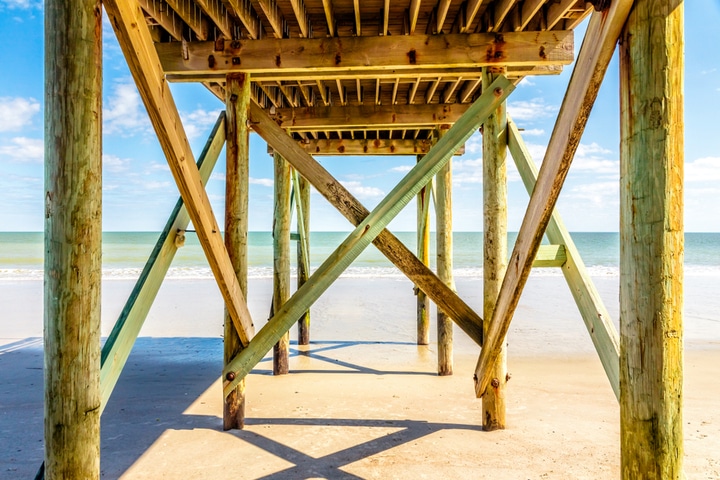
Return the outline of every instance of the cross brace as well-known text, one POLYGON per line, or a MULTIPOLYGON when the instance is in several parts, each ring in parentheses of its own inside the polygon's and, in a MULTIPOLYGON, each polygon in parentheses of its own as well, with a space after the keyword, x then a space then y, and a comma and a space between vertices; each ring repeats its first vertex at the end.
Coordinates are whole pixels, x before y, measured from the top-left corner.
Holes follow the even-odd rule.
MULTIPOLYGON (((300 314, 324 292, 368 245, 384 230, 387 225, 415 196, 449 160, 454 153, 456 147, 463 144, 515 87, 506 77, 500 76, 457 123, 435 144, 428 153, 356 228, 303 285, 295 293, 257 334, 248 347, 237 355, 224 369, 224 393, 230 392, 241 378, 245 377, 279 338, 294 324, 300 314)), ((251 116, 255 122, 259 107, 253 105, 251 116)))

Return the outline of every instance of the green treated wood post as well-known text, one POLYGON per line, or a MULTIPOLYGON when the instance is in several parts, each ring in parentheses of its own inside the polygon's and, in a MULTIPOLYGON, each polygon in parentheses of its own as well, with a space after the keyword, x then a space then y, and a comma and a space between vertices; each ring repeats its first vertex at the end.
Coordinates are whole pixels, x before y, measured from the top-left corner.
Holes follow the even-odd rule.
MULTIPOLYGON (((484 220, 483 263, 484 277, 483 288, 484 336, 488 334, 492 324, 493 314, 507 266, 507 169, 506 165, 507 151, 507 128, 506 105, 504 101, 487 120, 483 126, 483 216, 484 220)), ((507 351, 504 338, 492 370, 490 387, 482 398, 483 419, 483 429, 489 431, 506 428, 506 418, 507 351)), ((483 89, 493 81, 493 75, 483 68, 483 89)))
MULTIPOLYGON (((438 277, 449 287, 454 289, 453 269, 452 192, 452 157, 436 176, 436 202, 435 206, 436 218, 436 243, 437 269, 438 277)), ((443 310, 437 310, 438 375, 445 376, 453 374, 453 321, 443 310)), ((439 128, 438 133, 441 137, 446 132, 446 128, 439 128)))
MULTIPOLYGON (((251 98, 250 76, 244 73, 228 74, 226 80, 226 110, 227 114, 226 129, 226 184, 225 207, 225 244, 243 295, 247 299, 248 275, 248 261, 247 257, 248 229, 249 163, 249 142, 248 109, 251 98)), ((245 392, 245 383, 244 378, 229 395, 223 397, 223 430, 244 428, 245 392)), ((243 347, 229 313, 226 308, 224 326, 224 365, 231 361, 243 347)))
MULTIPOLYGON (((274 183, 275 187, 274 196, 275 201, 273 227, 273 314, 277 313, 290 297, 290 242, 291 212, 291 168, 289 164, 279 153, 274 153, 274 183)), ((274 346, 273 353, 273 375, 287 374, 289 370, 289 332, 285 331, 274 346)))
MULTIPOLYGON (((297 226, 299 237, 297 244, 298 265, 297 276, 297 287, 299 288, 307 282, 310 274, 310 264, 309 260, 310 250, 310 183, 303 177, 294 172, 294 179, 296 195, 297 217, 298 221, 297 226)), ((300 317, 298 321, 298 345, 309 345, 310 341, 310 311, 308 308, 300 317)))
POLYGON ((683 79, 683 2, 679 0, 636 0, 626 23, 620 45, 621 160, 620 197, 620 380, 621 470, 624 479, 683 479, 683 262, 684 249, 683 216, 683 164, 684 160, 683 79))
POLYGON ((102 9, 99 0, 47 0, 45 5, 45 212, 44 335, 44 401, 45 479, 98 479, 100 475, 100 356, 102 237, 102 165, 101 161, 102 109, 102 9))
MULTIPOLYGON (((426 265, 429 265, 430 241, 429 214, 429 205, 431 197, 432 184, 429 184, 421 189, 417 196, 417 258, 426 265)), ((417 302, 417 345, 428 345, 430 341, 430 322, 429 318, 430 310, 430 300, 425 293, 419 287, 415 286, 415 290, 417 302)), ((422 159, 422 155, 417 155, 418 162, 422 159)))

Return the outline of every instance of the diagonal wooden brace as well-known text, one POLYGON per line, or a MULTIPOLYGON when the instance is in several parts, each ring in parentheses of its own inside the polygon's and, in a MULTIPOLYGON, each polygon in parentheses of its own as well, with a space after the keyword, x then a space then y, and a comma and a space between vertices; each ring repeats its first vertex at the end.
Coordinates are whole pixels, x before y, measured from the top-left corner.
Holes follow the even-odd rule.
POLYGON ((214 216, 207 194, 204 188, 178 112, 158 58, 143 12, 136 2, 117 0, 106 0, 104 5, 127 62, 178 187, 231 317, 243 345, 247 345, 255 333, 250 314, 221 235, 221 231, 214 216))
POLYGON ((510 259, 482 351, 476 367, 475 378, 475 390, 478 398, 484 394, 490 383, 490 373, 502 346, 502 339, 506 336, 509 325, 530 272, 532 264, 553 211, 594 102, 631 6, 633 0, 615 0, 607 11, 593 13, 584 38, 539 174, 538 180, 533 192, 510 259))
MULTIPOLYGON (((251 103, 250 116, 254 130, 271 146, 276 150, 333 205, 355 226, 359 225, 370 213, 354 196, 281 128, 257 105, 251 103)), ((383 230, 372 243, 401 271, 416 285, 423 291, 475 341, 478 345, 482 345, 482 319, 449 287, 438 278, 432 270, 421 262, 400 240, 387 230, 383 230)))
MULTIPOLYGON (((246 376, 272 346, 295 322, 300 314, 319 297, 383 230, 387 225, 417 194, 450 159, 458 146, 465 142, 512 91, 515 87, 506 77, 500 76, 481 96, 468 111, 431 149, 427 154, 356 228, 346 239, 280 309, 258 333, 254 338, 249 347, 239 353, 227 366, 224 371, 224 393, 231 391, 238 382, 246 376)), ((251 109, 251 115, 254 121, 255 110, 251 109)))

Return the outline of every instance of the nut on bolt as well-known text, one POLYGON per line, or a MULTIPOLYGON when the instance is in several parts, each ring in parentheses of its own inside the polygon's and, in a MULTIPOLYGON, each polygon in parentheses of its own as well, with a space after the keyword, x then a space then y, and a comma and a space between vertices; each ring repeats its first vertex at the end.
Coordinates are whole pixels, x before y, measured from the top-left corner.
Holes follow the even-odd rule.
POLYGON ((236 377, 236 376, 235 372, 228 372, 226 375, 226 379, 229 381, 233 381, 236 377))
POLYGON ((500 382, 497 378, 493 378, 491 382, 491 386, 494 388, 498 388, 500 386, 500 382))
POLYGON ((497 98, 498 97, 502 96, 504 92, 502 88, 498 87, 494 90, 494 93, 497 98))

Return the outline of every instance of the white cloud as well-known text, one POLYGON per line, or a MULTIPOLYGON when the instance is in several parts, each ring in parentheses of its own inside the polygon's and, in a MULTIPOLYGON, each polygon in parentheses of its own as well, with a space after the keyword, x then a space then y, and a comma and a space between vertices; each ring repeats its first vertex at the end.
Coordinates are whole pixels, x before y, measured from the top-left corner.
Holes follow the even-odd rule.
POLYGON ((476 158, 478 159, 459 160, 454 160, 452 165, 453 173, 453 184, 457 185, 468 184, 482 184, 482 176, 483 166, 482 158, 476 158))
POLYGON ((33 98, 11 97, 0 97, 0 132, 7 131, 18 131, 31 123, 33 118, 40 110, 40 105, 38 101, 33 98))
POLYGON ((376 198, 384 196, 384 192, 380 189, 375 187, 362 185, 360 181, 341 181, 341 184, 353 195, 359 199, 376 198))
POLYGON ((557 106, 546 104, 542 98, 536 98, 528 101, 520 101, 508 102, 507 110, 512 119, 516 121, 530 121, 549 117, 553 116, 558 109, 557 106))
POLYGON ((248 182, 251 184, 259 185, 267 187, 273 187, 274 183, 273 179, 265 178, 255 178, 251 177, 248 182))
POLYGON ((578 185, 570 189, 568 193, 567 198, 578 200, 591 202, 594 206, 601 207, 606 207, 609 205, 617 205, 619 201, 619 181, 605 181, 578 185))
POLYGON ((44 157, 44 143, 42 139, 36 139, 24 137, 16 137, 11 139, 9 145, 0 145, 0 157, 5 156, 24 162, 41 162, 44 157))
POLYGON ((688 182, 712 182, 720 181, 720 157, 704 157, 685 164, 685 180, 688 182))
POLYGON ((210 127, 215 124, 220 113, 220 109, 208 111, 201 108, 188 113, 181 113, 182 122, 188 139, 194 139, 209 131, 210 127))
POLYGON ((396 172, 405 173, 410 171, 413 167, 413 165, 399 165, 401 166, 397 166, 390 169, 391 172, 396 172))
POLYGON ((114 85, 111 96, 105 102, 106 107, 103 110, 103 132, 106 134, 119 134, 123 136, 131 136, 137 133, 144 133, 150 131, 151 127, 147 114, 135 85, 130 81, 125 80, 114 85))
POLYGON ((131 163, 131 159, 124 159, 112 154, 103 154, 102 159, 104 169, 110 172, 115 173, 125 171, 131 163))
POLYGON ((545 134, 545 130, 543 129, 525 129, 520 133, 524 136, 540 136, 545 134))
POLYGON ((527 87, 536 85, 534 81, 532 81, 530 77, 527 76, 523 78, 518 85, 520 87, 527 87))
POLYGON ((37 0, 0 0, 0 10, 2 10, 2 7, 6 7, 11 10, 15 9, 22 10, 20 9, 42 8, 42 2, 37 0))

